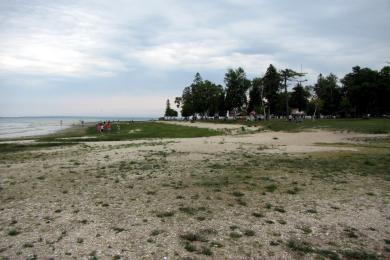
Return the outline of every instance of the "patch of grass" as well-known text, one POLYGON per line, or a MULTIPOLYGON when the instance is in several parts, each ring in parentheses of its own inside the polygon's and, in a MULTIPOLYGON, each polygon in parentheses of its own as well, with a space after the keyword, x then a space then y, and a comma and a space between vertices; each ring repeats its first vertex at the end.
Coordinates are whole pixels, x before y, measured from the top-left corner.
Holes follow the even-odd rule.
POLYGON ((116 227, 112 227, 112 230, 115 231, 116 234, 120 233, 126 230, 124 228, 116 227))
POLYGON ((290 249, 294 251, 296 251, 302 253, 313 253, 314 251, 313 246, 309 243, 305 241, 301 241, 293 239, 290 239, 287 244, 290 249))
POLYGON ((72 128, 63 132, 52 134, 39 139, 43 141, 55 141, 60 140, 63 142, 71 142, 100 141, 106 141, 129 140, 153 138, 182 138, 205 137, 219 135, 223 133, 221 132, 206 128, 201 128, 154 122, 147 121, 139 122, 130 122, 122 121, 118 123, 113 122, 112 129, 110 132, 97 133, 95 125, 91 124, 91 125, 82 129, 75 127, 73 132, 72 128), (81 138, 84 136, 88 136, 90 138, 81 138), (60 139, 63 138, 68 138, 70 137, 73 139, 60 139), (119 124, 120 130, 117 128, 119 124))
POLYGON ((223 246, 223 244, 217 241, 211 241, 210 244, 211 248, 212 247, 222 248, 223 246))
POLYGON ((264 216, 264 214, 259 212, 256 212, 252 213, 253 216, 257 218, 263 218, 264 216))
POLYGON ((245 194, 239 191, 236 191, 232 192, 232 195, 236 197, 241 197, 245 195, 245 194))
POLYGON ((378 259, 378 257, 375 253, 363 251, 354 251, 350 250, 348 251, 344 251, 343 250, 342 255, 349 259, 364 260, 374 260, 378 259))
POLYGON ((307 226, 304 226, 300 228, 302 230, 304 234, 308 234, 312 233, 312 229, 311 228, 307 226))
POLYGON ((212 252, 210 248, 205 246, 202 246, 200 250, 199 249, 199 253, 204 255, 211 256, 212 254, 212 252))
POLYGON ((37 150, 42 149, 46 149, 56 147, 58 147, 75 145, 78 143, 70 142, 65 143, 63 142, 40 142, 36 143, 29 143, 25 144, 17 143, 1 143, 0 146, 0 154, 6 153, 23 152, 37 150))
POLYGON ((281 131, 296 132, 303 131, 309 129, 325 129, 347 131, 366 133, 379 134, 386 133, 390 133, 390 120, 386 119, 371 119, 367 120, 361 119, 321 119, 317 120, 305 120, 300 123, 293 122, 289 122, 285 120, 273 120, 263 121, 259 123, 264 127, 274 131, 281 131))
POLYGON ((318 213, 316 209, 309 209, 304 212, 309 213, 315 214, 318 213))
POLYGON ((269 192, 273 192, 277 189, 277 185, 276 184, 272 184, 265 187, 265 189, 269 192))
POLYGON ((204 207, 196 207, 198 208, 192 207, 180 207, 179 210, 180 211, 189 215, 194 215, 198 212, 200 211, 204 211, 207 209, 204 207))
POLYGON ((245 230, 244 231, 244 235, 249 236, 255 236, 256 232, 253 230, 247 229, 245 230))
POLYGON ((28 242, 23 244, 23 248, 30 248, 34 247, 33 243, 30 243, 28 242))
POLYGON ((239 229, 239 226, 235 225, 232 225, 228 228, 230 228, 230 230, 234 230, 239 229))
POLYGON ((347 228, 345 229, 344 230, 344 231, 347 236, 347 237, 352 238, 358 238, 358 235, 356 233, 356 229, 352 228, 347 228))
POLYGON ((238 239, 239 238, 243 236, 239 233, 237 232, 231 232, 230 231, 229 236, 234 239, 238 239))
POLYGON ((199 216, 195 218, 199 221, 203 221, 207 218, 203 216, 199 216))
POLYGON ((274 207, 274 211, 281 212, 281 213, 285 213, 287 211, 282 207, 274 207))
POLYGON ((236 200, 239 205, 243 206, 247 206, 247 202, 242 199, 244 198, 237 198, 236 200))
POLYGON ((156 213, 156 216, 160 218, 170 217, 174 216, 175 212, 173 211, 162 211, 164 212, 160 212, 156 213))
POLYGON ((150 234, 152 236, 156 236, 165 232, 164 230, 158 229, 154 229, 156 230, 152 230, 150 234))
POLYGON ((203 242, 207 242, 208 240, 203 236, 197 233, 188 232, 179 236, 183 240, 184 240, 191 242, 198 241, 203 242))
POLYGON ((330 250, 324 249, 316 249, 315 251, 317 254, 330 259, 333 260, 339 260, 341 259, 339 255, 335 252, 330 250))
POLYGON ((186 244, 185 242, 184 248, 189 252, 193 252, 197 251, 197 250, 196 246, 192 244, 187 242, 186 244))
POLYGON ((15 229, 11 229, 8 231, 8 235, 11 236, 16 236, 21 233, 17 230, 15 229))
POLYGON ((295 187, 292 189, 287 190, 288 195, 289 194, 294 195, 299 194, 297 193, 301 190, 297 187, 295 187))
POLYGON ((200 230, 200 231, 199 233, 207 235, 214 235, 218 234, 217 230, 211 228, 208 228, 204 229, 200 230))

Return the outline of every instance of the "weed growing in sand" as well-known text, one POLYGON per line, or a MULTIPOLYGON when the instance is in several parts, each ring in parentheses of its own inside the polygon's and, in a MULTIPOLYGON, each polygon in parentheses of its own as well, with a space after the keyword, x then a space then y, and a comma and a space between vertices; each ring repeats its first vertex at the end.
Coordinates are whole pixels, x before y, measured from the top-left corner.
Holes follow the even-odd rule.
POLYGON ((259 212, 256 212, 252 213, 253 216, 257 218, 263 218, 264 216, 264 214, 259 212))
POLYGON ((126 230, 124 228, 116 227, 112 227, 112 230, 115 231, 116 234, 120 233, 126 230))
POLYGON ((301 241, 293 239, 290 239, 287 244, 288 246, 291 250, 303 253, 312 253, 314 250, 311 244, 305 241, 301 241))
POLYGON ((203 221, 207 218, 203 216, 199 216, 195 218, 199 221, 203 221))
POLYGON ((303 227, 298 228, 302 230, 304 234, 308 234, 312 233, 312 229, 310 227, 306 226, 301 226, 303 227))
POLYGON ((244 198, 237 198, 236 201, 239 205, 243 206, 247 206, 247 202, 242 199, 244 198))
POLYGON ((317 213, 317 210, 315 209, 309 209, 304 212, 308 213, 315 214, 317 213))
POLYGON ((23 248, 30 248, 34 247, 33 243, 30 243, 28 242, 23 244, 23 248))
POLYGON ((347 237, 352 238, 358 238, 358 235, 356 233, 357 230, 354 228, 350 227, 345 229, 344 230, 344 231, 347 236, 347 237))
POLYGON ((191 242, 199 241, 200 242, 207 242, 208 240, 202 235, 198 233, 187 232, 187 233, 180 235, 180 237, 183 241, 184 240, 191 242))
POLYGON ((279 213, 284 213, 287 211, 282 207, 274 207, 274 211, 281 212, 279 213))
POLYGON ((241 197, 245 195, 245 194, 239 191, 236 191, 232 192, 232 195, 236 197, 241 197))
POLYGON ((363 251, 357 251, 349 250, 347 251, 343 251, 342 254, 344 256, 348 259, 358 259, 373 260, 378 259, 378 257, 375 253, 363 251))
POLYGON ((238 239, 238 238, 242 237, 242 234, 239 233, 234 231, 235 232, 231 232, 230 231, 229 236, 234 239, 238 239))
POLYGON ((165 232, 164 230, 158 229, 154 229, 156 230, 152 230, 150 234, 152 236, 156 236, 165 232))
POLYGON ((200 207, 196 208, 192 207, 180 207, 179 209, 180 211, 189 215, 194 215, 199 211, 204 211, 207 209, 204 207, 200 207))
POLYGON ((292 189, 287 190, 288 195, 289 194, 294 195, 299 194, 297 193, 301 190, 297 187, 295 187, 292 189))
POLYGON ((249 236, 255 236, 256 232, 253 230, 247 229, 245 230, 244 231, 244 235, 249 236))
POLYGON ((189 252, 193 252, 197 251, 197 250, 196 246, 188 242, 186 242, 184 246, 185 249, 189 252))
POLYGON ((8 231, 8 235, 11 236, 16 236, 21 233, 17 230, 15 229, 11 229, 8 231))
POLYGON ((264 188, 269 192, 273 192, 277 189, 277 185, 273 184, 269 185, 264 188))
POLYGON ((204 255, 211 256, 212 254, 212 252, 210 248, 205 246, 202 246, 200 250, 199 249, 199 253, 204 255))
POLYGON ((156 216, 160 218, 170 217, 174 216, 175 212, 173 211, 164 211, 156 213, 156 216))

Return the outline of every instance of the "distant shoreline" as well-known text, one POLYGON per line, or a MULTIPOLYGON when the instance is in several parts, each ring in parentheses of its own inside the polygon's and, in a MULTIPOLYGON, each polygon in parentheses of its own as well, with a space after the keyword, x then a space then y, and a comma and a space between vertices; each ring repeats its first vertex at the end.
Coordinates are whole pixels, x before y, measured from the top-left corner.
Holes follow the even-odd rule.
POLYGON ((99 121, 104 121, 108 120, 115 121, 148 121, 158 119, 154 117, 85 117, 63 116, 55 117, 57 116, 51 116, 49 117, 0 117, 0 140, 21 139, 43 136, 51 134, 68 129, 76 125, 80 125, 82 120, 86 123, 95 123, 99 121))

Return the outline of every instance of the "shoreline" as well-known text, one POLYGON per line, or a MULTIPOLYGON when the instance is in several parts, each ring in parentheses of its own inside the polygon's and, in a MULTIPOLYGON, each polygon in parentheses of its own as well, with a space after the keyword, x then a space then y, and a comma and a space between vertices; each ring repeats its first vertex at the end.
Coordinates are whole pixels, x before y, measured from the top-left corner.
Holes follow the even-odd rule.
MULTIPOLYGON (((76 128, 81 125, 81 120, 85 119, 84 124, 86 126, 93 124, 95 124, 99 121, 105 121, 98 117, 86 117, 82 118, 74 117, 0 117, 3 121, 0 121, 0 141, 18 140, 40 138, 56 134, 66 133, 70 129, 76 128), (2 123, 6 128, 8 123, 9 125, 15 124, 19 124, 23 123, 24 125, 20 126, 16 125, 10 129, 15 129, 19 127, 20 131, 24 132, 15 132, 5 133, 1 134, 2 128, 2 123), (29 133, 28 125, 35 124, 33 123, 37 124, 36 129, 30 130, 30 132, 39 132, 37 133, 29 133), (63 125, 60 125, 62 120, 66 120, 67 119, 70 121, 63 121, 63 125), (43 127, 47 127, 47 129, 39 129, 43 127), (39 121, 31 121, 31 119, 38 120, 39 121), (25 119, 29 120, 26 123, 25 119), (3 120, 10 120, 9 122, 3 120), (38 119, 44 119, 41 121, 38 119)), ((111 117, 110 122, 125 122, 129 121, 140 122, 145 122, 155 120, 154 118, 134 117, 135 118, 127 117, 111 117)), ((8 128, 10 127, 8 124, 8 128)))

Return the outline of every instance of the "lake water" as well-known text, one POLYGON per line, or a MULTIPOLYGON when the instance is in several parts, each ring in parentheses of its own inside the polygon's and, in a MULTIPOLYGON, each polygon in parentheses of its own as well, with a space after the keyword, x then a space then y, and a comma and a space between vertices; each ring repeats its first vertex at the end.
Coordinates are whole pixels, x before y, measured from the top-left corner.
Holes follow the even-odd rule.
POLYGON ((107 117, 103 118, 95 117, 0 117, 0 139, 9 138, 24 137, 42 135, 49 134, 69 127, 76 124, 80 124, 82 119, 85 123, 90 122, 95 122, 109 120, 113 121, 114 120, 127 121, 131 120, 136 121, 145 121, 155 119, 151 117, 107 117))

